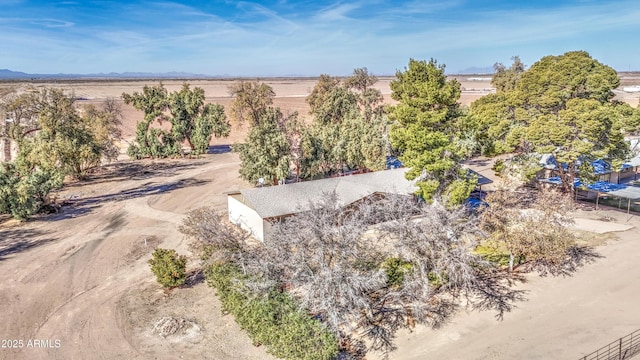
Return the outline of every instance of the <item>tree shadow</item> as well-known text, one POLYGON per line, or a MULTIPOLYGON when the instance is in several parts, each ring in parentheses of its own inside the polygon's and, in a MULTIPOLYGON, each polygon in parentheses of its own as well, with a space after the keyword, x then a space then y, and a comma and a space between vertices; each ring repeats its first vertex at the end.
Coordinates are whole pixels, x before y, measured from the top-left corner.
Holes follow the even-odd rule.
POLYGON ((208 162, 204 161, 195 161, 191 160, 182 162, 178 161, 163 160, 158 162, 136 161, 119 162, 105 165, 89 176, 88 180, 72 182, 65 184, 65 188, 72 188, 89 184, 97 184, 116 181, 131 180, 140 180, 158 177, 167 177, 176 175, 179 171, 188 170, 201 166, 208 162))
POLYGON ((472 159, 474 160, 470 160, 463 162, 469 165, 485 166, 489 165, 492 159, 472 159))
POLYGON ((209 146, 207 154, 220 154, 227 153, 231 152, 231 146, 227 144, 225 145, 215 145, 209 146))
POLYGON ((32 229, 26 229, 22 227, 15 227, 11 228, 0 228, 0 261, 4 260, 13 255, 23 252, 32 248, 46 244, 56 240, 55 238, 39 238, 45 233, 41 231, 32 229))
POLYGON ((565 277, 572 276, 582 267, 595 261, 600 258, 604 258, 604 256, 600 254, 591 246, 582 246, 576 245, 567 249, 565 259, 564 261, 558 264, 548 262, 543 259, 522 264, 522 270, 529 272, 535 271, 542 277, 549 275, 554 276, 561 276, 565 277))
POLYGON ((204 273, 202 268, 197 268, 188 272, 184 284, 179 287, 182 288, 189 288, 194 287, 194 286, 204 282, 205 278, 204 273))
POLYGON ((164 194, 178 189, 205 185, 211 182, 211 180, 201 180, 192 178, 188 178, 172 182, 159 184, 149 182, 137 187, 113 193, 90 197, 67 200, 59 213, 42 219, 48 221, 55 221, 82 216, 100 207, 105 203, 116 202, 149 196, 164 194))

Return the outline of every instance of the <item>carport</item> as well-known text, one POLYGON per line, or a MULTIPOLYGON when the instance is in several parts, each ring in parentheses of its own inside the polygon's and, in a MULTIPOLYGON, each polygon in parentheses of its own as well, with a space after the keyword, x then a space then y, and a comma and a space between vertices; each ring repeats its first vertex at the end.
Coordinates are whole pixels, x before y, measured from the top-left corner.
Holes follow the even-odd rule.
POLYGON ((618 184, 602 181, 582 187, 588 191, 596 192, 596 211, 598 208, 599 196, 612 196, 619 199, 619 208, 620 208, 622 199, 628 200, 627 213, 630 213, 630 207, 631 201, 636 201, 640 200, 640 187, 618 184))

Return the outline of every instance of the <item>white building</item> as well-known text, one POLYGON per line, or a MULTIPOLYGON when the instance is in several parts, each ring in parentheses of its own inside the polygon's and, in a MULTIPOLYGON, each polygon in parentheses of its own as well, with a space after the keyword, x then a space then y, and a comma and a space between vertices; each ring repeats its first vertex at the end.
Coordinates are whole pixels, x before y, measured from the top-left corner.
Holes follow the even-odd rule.
POLYGON ((340 206, 347 206, 374 194, 413 194, 417 189, 414 181, 410 181, 405 178, 406 168, 395 169, 362 174, 317 180, 276 186, 248 189, 228 194, 228 215, 231 222, 237 224, 250 233, 258 240, 263 241, 268 235, 271 222, 309 209, 310 204, 319 202, 325 194, 335 192, 340 206))

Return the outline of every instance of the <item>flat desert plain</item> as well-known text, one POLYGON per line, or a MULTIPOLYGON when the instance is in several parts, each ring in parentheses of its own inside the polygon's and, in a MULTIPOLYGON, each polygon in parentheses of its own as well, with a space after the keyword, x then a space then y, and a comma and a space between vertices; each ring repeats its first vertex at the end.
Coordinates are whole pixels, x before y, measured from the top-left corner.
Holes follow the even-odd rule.
MULTIPOLYGON (((216 146, 211 153, 197 159, 122 161, 107 165, 87 182, 69 182, 55 195, 67 203, 58 214, 42 216, 25 223, 18 223, 5 217, 0 219, 0 298, 2 310, 0 359, 271 359, 263 347, 255 347, 231 317, 222 313, 215 291, 205 285, 196 272, 184 288, 164 292, 156 282, 146 263, 155 247, 174 248, 190 257, 188 269, 196 269, 199 264, 178 227, 188 211, 205 205, 225 211, 227 192, 252 186, 238 178, 239 159, 224 146, 216 146)), ((417 326, 412 332, 401 332, 396 339, 398 347, 390 359, 576 359, 640 327, 640 267, 635 259, 640 252, 640 218, 611 209, 576 212, 579 227, 603 233, 592 239, 602 257, 584 267, 572 276, 558 278, 529 275, 521 288, 527 291, 527 301, 521 302, 501 320, 496 320, 492 312, 462 311, 438 330, 417 326)), ((0 84, 25 91, 30 87, 59 87, 82 99, 79 103, 98 103, 106 98, 141 90, 144 84, 153 85, 158 81, 118 81, 65 82, 0 84)), ((276 91, 275 105, 287 112, 297 111, 306 117, 308 108, 303 100, 315 84, 315 79, 264 79, 276 91)), ((204 87, 209 101, 228 105, 231 100, 226 92, 227 80, 192 80, 190 85, 204 87)), ((459 78, 464 89, 461 102, 467 104, 491 91, 488 79, 469 80, 470 76, 459 78)), ((124 104, 123 130, 126 140, 130 141, 143 114, 124 104)), ((230 138, 212 140, 212 145, 224 145, 243 140, 247 127, 234 125, 230 138)), ((381 78, 378 85, 388 103, 392 103, 388 85, 391 78, 381 78)), ((489 161, 477 163, 476 170, 491 176, 489 161)), ((171 91, 179 89, 183 81, 164 80, 164 85, 171 91)), ((637 105, 638 94, 623 94, 624 100, 637 105)))

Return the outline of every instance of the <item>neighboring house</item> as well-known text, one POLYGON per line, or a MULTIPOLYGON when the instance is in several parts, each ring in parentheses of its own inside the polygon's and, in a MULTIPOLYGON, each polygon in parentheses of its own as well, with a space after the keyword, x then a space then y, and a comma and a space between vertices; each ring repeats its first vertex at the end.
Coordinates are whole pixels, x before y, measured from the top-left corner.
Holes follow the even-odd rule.
POLYGON ((237 224, 250 233, 258 240, 263 241, 268 235, 271 222, 308 210, 311 204, 319 202, 325 194, 335 192, 339 206, 344 207, 376 194, 401 194, 406 195, 414 193, 417 189, 414 181, 410 181, 405 178, 406 167, 389 170, 289 184, 283 185, 248 189, 228 194, 228 213, 230 221, 237 224))
MULTIPOLYGON (((620 184, 637 178, 637 171, 640 164, 640 158, 634 158, 629 161, 622 164, 622 165, 618 170, 612 169, 611 165, 603 160, 596 160, 591 162, 594 172, 597 177, 596 181, 600 181, 620 184)), ((552 154, 543 154, 540 159, 539 164, 544 168, 537 174, 537 178, 542 180, 556 177, 559 175, 557 169, 557 163, 552 154)), ((563 165, 566 170, 566 164, 563 165)))
MULTIPOLYGON (((640 187, 634 185, 639 185, 636 180, 639 166, 640 168, 640 157, 637 156, 622 164, 620 168, 616 170, 612 168, 610 164, 602 160, 598 160, 590 162, 598 179, 593 183, 587 184, 583 184, 580 178, 574 179, 574 186, 576 190, 576 197, 581 197, 589 199, 595 199, 597 210, 600 197, 609 196, 620 199, 619 203, 619 207, 621 207, 623 199, 627 201, 627 212, 630 212, 632 202, 637 202, 640 198, 640 187)), ((552 155, 547 154, 542 156, 540 163, 544 168, 539 174, 538 180, 544 187, 549 186, 557 186, 562 184, 560 177, 558 175, 556 162, 552 155)))

